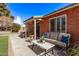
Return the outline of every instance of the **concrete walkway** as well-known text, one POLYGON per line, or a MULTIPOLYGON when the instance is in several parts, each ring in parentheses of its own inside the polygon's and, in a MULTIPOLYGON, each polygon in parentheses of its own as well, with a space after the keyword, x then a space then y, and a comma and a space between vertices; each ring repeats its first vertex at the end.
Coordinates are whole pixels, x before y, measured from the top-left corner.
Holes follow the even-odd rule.
POLYGON ((28 43, 24 41, 26 40, 19 37, 18 38, 18 34, 14 33, 15 34, 10 34, 9 36, 9 40, 11 43, 13 50, 14 56, 35 56, 36 54, 28 47, 28 43))

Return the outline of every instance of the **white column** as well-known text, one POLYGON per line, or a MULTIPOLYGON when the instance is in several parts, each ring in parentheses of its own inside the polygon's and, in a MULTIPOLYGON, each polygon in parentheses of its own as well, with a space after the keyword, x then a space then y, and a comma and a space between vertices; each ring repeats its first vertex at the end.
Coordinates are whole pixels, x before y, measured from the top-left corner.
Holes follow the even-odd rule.
POLYGON ((27 38, 27 24, 26 22, 25 29, 25 38, 27 38))
POLYGON ((34 19, 34 40, 36 40, 36 19, 34 19))

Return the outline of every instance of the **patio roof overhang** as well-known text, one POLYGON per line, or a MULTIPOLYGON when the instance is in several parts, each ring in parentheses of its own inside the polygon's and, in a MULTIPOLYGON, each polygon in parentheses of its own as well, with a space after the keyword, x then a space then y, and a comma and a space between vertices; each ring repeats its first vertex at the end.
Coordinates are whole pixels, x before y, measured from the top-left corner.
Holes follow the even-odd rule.
POLYGON ((32 16, 32 17, 28 19, 25 21, 23 22, 27 25, 29 23, 33 22, 34 30, 34 38, 36 41, 36 26, 38 21, 41 21, 43 16, 32 16))
POLYGON ((28 23, 33 21, 36 20, 38 21, 44 17, 42 16, 33 16, 28 19, 24 21, 24 23, 28 23))
POLYGON ((34 20, 34 19, 38 19, 37 20, 42 18, 47 17, 60 12, 67 10, 71 8, 73 8, 79 6, 79 3, 73 3, 69 5, 59 9, 47 14, 42 16, 33 16, 28 19, 24 21, 24 23, 28 23, 34 20))

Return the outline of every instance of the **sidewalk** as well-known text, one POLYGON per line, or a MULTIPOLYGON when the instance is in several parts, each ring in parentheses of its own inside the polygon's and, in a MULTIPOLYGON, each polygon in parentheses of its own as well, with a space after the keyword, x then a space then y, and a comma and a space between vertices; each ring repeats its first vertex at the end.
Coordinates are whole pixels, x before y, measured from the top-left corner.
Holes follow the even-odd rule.
POLYGON ((13 56, 14 55, 12 45, 10 40, 8 38, 8 56, 13 56))
POLYGON ((35 56, 36 54, 27 46, 28 44, 29 43, 25 42, 25 39, 20 38, 19 39, 18 34, 17 34, 13 33, 15 34, 10 34, 9 37, 9 39, 11 43, 13 50, 14 56, 35 56))

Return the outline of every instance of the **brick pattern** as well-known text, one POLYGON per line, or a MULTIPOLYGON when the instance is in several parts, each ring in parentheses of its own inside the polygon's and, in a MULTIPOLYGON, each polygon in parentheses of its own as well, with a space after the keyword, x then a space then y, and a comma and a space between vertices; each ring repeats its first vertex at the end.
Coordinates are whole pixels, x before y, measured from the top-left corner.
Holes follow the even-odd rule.
POLYGON ((34 26, 33 22, 31 22, 27 24, 28 36, 31 35, 35 34, 34 33, 34 26))
MULTIPOLYGON (((71 35, 71 39, 70 40, 71 44, 79 43, 79 6, 66 10, 63 11, 49 16, 48 17, 44 17, 42 21, 40 21, 40 35, 44 32, 48 32, 49 30, 49 24, 50 18, 51 18, 63 15, 67 15, 67 33, 70 33, 71 35)), ((32 23, 28 28, 31 28, 33 31, 33 27, 30 27, 34 25, 32 23)))
POLYGON ((54 14, 47 17, 43 18, 45 20, 41 23, 40 24, 40 28, 41 26, 40 32, 42 32, 40 33, 45 32, 49 30, 49 25, 48 27, 49 23, 50 18, 51 18, 63 15, 67 15, 67 32, 71 34, 71 39, 70 40, 71 44, 74 44, 79 42, 78 39, 79 41, 79 25, 78 27, 79 23, 79 6, 74 8, 73 8, 63 11, 59 13, 54 14))

